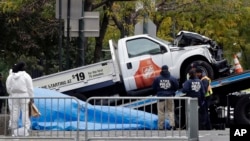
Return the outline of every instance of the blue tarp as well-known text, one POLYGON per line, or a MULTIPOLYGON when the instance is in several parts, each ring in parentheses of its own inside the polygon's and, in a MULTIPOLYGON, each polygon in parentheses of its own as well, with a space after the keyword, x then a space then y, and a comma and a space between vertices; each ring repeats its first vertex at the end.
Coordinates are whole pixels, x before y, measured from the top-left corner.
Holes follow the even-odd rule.
MULTIPOLYGON (((157 123, 158 119, 157 115, 138 110, 135 110, 130 108, 115 106, 101 106, 88 104, 80 100, 75 100, 64 94, 51 90, 39 88, 35 88, 34 91, 35 99, 34 97, 35 103, 41 113, 41 116, 37 118, 31 118, 32 124, 32 129, 35 130, 89 130, 127 130, 144 129, 148 129, 152 130, 157 129, 157 123), (79 115, 79 123, 77 121, 79 115), (85 126, 87 121, 87 127, 85 126), (85 115, 87 117, 85 120, 85 115), (87 116, 86 113, 86 109, 87 111, 87 116)), ((168 120, 166 120, 166 127, 169 128, 168 120)))

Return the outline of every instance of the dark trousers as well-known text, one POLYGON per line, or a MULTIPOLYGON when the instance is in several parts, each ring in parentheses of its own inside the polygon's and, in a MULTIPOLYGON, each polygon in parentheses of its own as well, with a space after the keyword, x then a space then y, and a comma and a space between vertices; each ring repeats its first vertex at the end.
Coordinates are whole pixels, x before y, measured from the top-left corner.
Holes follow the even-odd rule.
POLYGON ((208 104, 206 100, 203 105, 200 106, 199 111, 199 129, 202 130, 211 130, 212 128, 211 124, 210 117, 208 109, 208 104))

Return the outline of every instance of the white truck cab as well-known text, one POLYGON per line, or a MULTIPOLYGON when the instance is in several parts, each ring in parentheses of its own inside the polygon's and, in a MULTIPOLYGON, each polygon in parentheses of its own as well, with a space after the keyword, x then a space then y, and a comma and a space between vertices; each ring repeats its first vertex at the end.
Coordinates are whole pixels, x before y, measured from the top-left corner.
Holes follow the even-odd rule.
MULTIPOLYGON (((119 40, 117 45, 110 40, 110 47, 116 49, 115 54, 116 52, 119 59, 119 66, 121 71, 121 75, 127 92, 131 91, 135 91, 151 87, 152 82, 157 75, 159 75, 160 71, 162 65, 168 65, 170 73, 177 78, 182 82, 186 80, 187 74, 190 69, 192 63, 196 63, 202 69, 212 78, 216 78, 220 73, 223 73, 229 70, 226 60, 216 60, 211 51, 211 45, 207 43, 205 44, 190 45, 179 47, 171 43, 155 37, 144 34, 145 35, 138 35, 124 38, 119 40), (226 68, 223 68, 224 72, 219 72, 221 66, 223 66, 226 68)), ((187 32, 190 34, 192 32, 187 32)), ((206 38, 207 40, 210 38, 206 38)))

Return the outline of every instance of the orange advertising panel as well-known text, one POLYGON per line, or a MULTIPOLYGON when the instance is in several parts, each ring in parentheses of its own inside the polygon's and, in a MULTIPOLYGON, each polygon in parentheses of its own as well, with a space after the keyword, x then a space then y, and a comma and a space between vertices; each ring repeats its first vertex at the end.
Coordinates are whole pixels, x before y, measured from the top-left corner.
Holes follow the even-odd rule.
POLYGON ((138 89, 151 86, 153 82, 154 78, 160 74, 161 68, 155 64, 152 60, 152 58, 148 58, 150 59, 141 60, 139 66, 139 67, 134 76, 136 84, 136 85, 138 89))

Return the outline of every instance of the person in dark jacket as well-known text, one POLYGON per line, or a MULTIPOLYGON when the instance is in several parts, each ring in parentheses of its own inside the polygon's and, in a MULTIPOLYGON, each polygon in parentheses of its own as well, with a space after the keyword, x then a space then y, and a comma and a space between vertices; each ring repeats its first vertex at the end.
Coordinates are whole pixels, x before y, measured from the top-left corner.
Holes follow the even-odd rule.
POLYGON ((186 93, 186 96, 194 98, 198 98, 198 104, 200 107, 202 103, 203 105, 205 92, 204 87, 201 81, 196 75, 196 71, 193 69, 189 71, 189 76, 190 76, 188 80, 187 80, 183 83, 183 87, 181 91, 184 93, 186 93))
MULTIPOLYGON (((157 96, 160 97, 173 97, 178 89, 179 88, 179 84, 176 78, 170 75, 170 73, 167 65, 163 65, 165 66, 162 66, 160 75, 154 79, 153 85, 152 86, 153 90, 157 92, 157 96)), ((164 129, 165 119, 165 110, 167 114, 169 119, 171 128, 174 129, 175 127, 174 107, 174 101, 171 99, 167 99, 165 100, 158 100, 157 106, 158 112, 158 128, 159 130, 163 130, 164 129)))
POLYGON ((186 96, 194 98, 198 98, 199 112, 199 127, 200 129, 203 128, 203 122, 202 117, 204 117, 202 110, 202 108, 205 103, 204 99, 205 97, 205 92, 203 84, 199 78, 198 78, 196 74, 196 70, 195 69, 191 69, 189 72, 189 74, 190 78, 183 83, 182 93, 186 93, 186 96))

